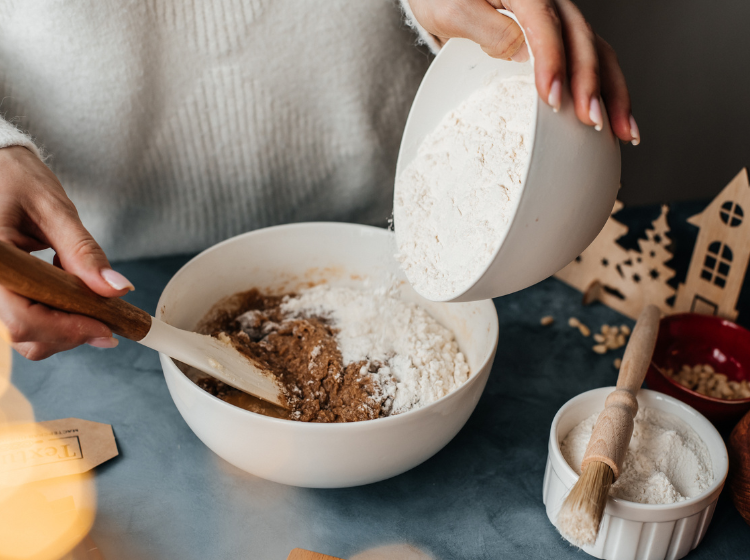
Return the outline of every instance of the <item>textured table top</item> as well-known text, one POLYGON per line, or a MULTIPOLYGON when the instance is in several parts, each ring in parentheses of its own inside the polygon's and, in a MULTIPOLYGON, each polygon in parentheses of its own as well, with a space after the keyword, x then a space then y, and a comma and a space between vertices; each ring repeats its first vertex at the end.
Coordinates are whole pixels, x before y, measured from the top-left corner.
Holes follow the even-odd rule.
MULTIPOLYGON (((560 406, 580 392, 615 383, 614 358, 622 355, 622 350, 601 357, 591 351, 591 342, 566 324, 571 315, 597 329, 602 324, 633 323, 598 303, 583 309, 579 293, 552 278, 533 287, 495 301, 500 321, 499 349, 487 387, 472 417, 451 443, 430 460, 403 475, 375 484, 343 490, 316 490, 287 487, 247 475, 214 455, 188 428, 170 399, 156 353, 124 339, 116 350, 102 350, 85 347, 34 364, 15 355, 13 381, 32 403, 38 420, 77 417, 112 424, 121 455, 96 469, 98 510, 91 536, 107 560, 239 558, 282 560, 297 546, 348 559, 464 559, 589 557, 566 543, 549 523, 542 502, 542 484, 551 420, 560 406), (553 315, 557 321, 550 327, 539 326, 543 315, 553 315)), ((750 551, 750 531, 724 493, 705 539, 689 558, 740 558, 750 551)), ((126 299, 153 313, 162 288, 188 257, 169 258, 119 263, 116 267, 138 287, 126 299)), ((632 223, 647 223, 657 210, 653 208, 626 213, 632 223)), ((683 219, 701 206, 682 205, 675 214, 683 219)))

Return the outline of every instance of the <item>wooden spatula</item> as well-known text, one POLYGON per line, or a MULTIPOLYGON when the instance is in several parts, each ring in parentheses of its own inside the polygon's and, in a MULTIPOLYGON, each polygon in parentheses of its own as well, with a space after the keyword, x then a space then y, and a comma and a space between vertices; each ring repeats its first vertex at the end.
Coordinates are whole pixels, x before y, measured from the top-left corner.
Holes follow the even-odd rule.
POLYGON ((93 292, 77 277, 45 262, 9 244, 0 242, 0 284, 9 290, 32 300, 63 311, 85 315, 98 320, 107 325, 114 333, 153 349, 200 370, 236 388, 262 399, 285 408, 290 407, 281 385, 275 377, 229 344, 212 337, 179 329, 160 321, 142 310, 118 298, 105 298, 93 292))
POLYGON ((291 552, 286 560, 343 560, 339 558, 331 556, 298 548, 294 548, 291 552))

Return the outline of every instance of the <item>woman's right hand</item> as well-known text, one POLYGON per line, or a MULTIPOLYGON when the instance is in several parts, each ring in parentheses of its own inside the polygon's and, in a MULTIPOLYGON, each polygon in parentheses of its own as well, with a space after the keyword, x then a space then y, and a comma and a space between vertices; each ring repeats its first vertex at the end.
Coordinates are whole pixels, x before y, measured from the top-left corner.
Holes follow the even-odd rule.
MULTIPOLYGON (((35 154, 20 145, 0 149, 0 241, 8 242, 26 251, 36 251, 51 247, 56 251, 55 264, 80 278, 97 294, 107 297, 122 296, 134 287, 126 278, 112 269, 103 251, 80 221, 76 208, 66 194, 56 176, 35 154)), ((58 352, 71 349, 85 343, 98 347, 109 348, 116 346, 117 342, 109 328, 99 321, 84 316, 57 311, 18 295, 0 286, 0 320, 9 329, 14 348, 29 360, 40 360, 58 352)))
POLYGON ((463 37, 476 41, 489 56, 521 62, 528 59, 528 51, 520 28, 497 13, 496 9, 503 8, 513 12, 526 32, 531 49, 536 59, 534 67, 536 87, 540 96, 556 111, 561 102, 562 85, 569 77, 576 113, 580 121, 599 130, 604 125, 600 96, 606 102, 607 112, 613 131, 617 137, 626 142, 640 143, 640 132, 631 112, 630 97, 624 76, 612 47, 594 32, 572 0, 408 0, 417 21, 442 44, 452 37, 463 37))

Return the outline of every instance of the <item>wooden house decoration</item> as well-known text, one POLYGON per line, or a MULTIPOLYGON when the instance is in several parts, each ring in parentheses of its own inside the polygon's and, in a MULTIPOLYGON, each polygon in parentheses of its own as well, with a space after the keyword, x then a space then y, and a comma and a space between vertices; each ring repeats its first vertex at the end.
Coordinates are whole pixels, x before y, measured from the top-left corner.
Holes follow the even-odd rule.
POLYGON ((666 283, 674 276, 674 271, 665 264, 673 257, 668 248, 670 242, 667 219, 668 207, 662 205, 661 214, 652 224, 652 228, 646 231, 646 239, 639 239, 639 250, 627 250, 615 242, 628 232, 628 228, 613 217, 623 206, 620 201, 616 201, 611 216, 598 236, 582 254, 554 276, 584 293, 584 304, 597 300, 631 318, 636 318, 645 304, 654 304, 666 313, 672 310, 667 302, 675 294, 675 290, 666 283))
POLYGON ((700 228, 685 282, 678 286, 673 312, 692 312, 716 315, 735 321, 738 314, 736 306, 741 291, 750 254, 750 216, 744 217, 745 210, 750 210, 750 187, 747 170, 743 169, 714 199, 702 212, 690 218, 687 222, 700 228))
POLYGON ((745 217, 745 210, 750 211, 750 186, 747 170, 743 169, 702 212, 690 218, 689 223, 700 228, 685 281, 675 291, 667 282, 674 277, 674 271, 665 264, 673 258, 669 248, 668 206, 662 206, 661 213, 646 233, 646 238, 638 240, 639 250, 626 250, 616 242, 627 233, 628 228, 613 217, 622 207, 622 203, 616 201, 612 214, 599 235, 583 253, 554 276, 584 293, 584 304, 597 300, 631 318, 636 318, 645 304, 650 303, 660 308, 664 313, 691 312, 720 316, 735 321, 738 315, 736 307, 750 257, 750 215, 745 217))

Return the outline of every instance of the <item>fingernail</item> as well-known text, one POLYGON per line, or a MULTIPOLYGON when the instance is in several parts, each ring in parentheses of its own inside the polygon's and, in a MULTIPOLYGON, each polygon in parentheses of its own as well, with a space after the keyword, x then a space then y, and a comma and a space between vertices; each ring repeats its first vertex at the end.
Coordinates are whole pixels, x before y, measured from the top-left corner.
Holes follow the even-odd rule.
POLYGON ((548 104, 552 107, 554 112, 558 112, 560 108, 561 102, 561 83, 559 79, 555 79, 551 85, 548 97, 548 104))
POLYGON ((100 273, 106 282, 116 290, 120 290, 124 289, 135 290, 133 284, 123 275, 111 269, 103 269, 100 273))
POLYGON ((85 343, 93 347, 100 348, 113 348, 117 346, 119 342, 116 338, 112 337, 98 337, 90 339, 85 343))
POLYGON ((629 118, 630 128, 631 138, 632 136, 631 144, 635 146, 639 145, 640 141, 640 134, 639 129, 636 122, 634 118, 631 113, 629 118))
POLYGON ((594 123, 594 127, 596 131, 601 131, 603 127, 603 121, 601 107, 598 97, 592 97, 590 103, 589 116, 590 120, 594 123))
POLYGON ((527 46, 525 41, 512 57, 511 55, 511 60, 521 63, 525 62, 529 60, 529 54, 527 46))

